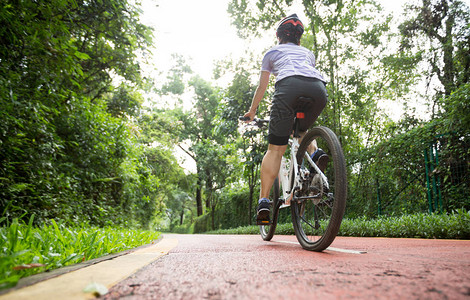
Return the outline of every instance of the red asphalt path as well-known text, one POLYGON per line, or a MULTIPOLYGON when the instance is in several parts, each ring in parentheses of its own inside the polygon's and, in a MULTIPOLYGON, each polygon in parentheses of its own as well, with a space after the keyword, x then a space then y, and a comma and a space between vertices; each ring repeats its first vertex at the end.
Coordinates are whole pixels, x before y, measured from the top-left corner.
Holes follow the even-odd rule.
POLYGON ((339 237, 331 244, 335 251, 327 250, 321 253, 304 251, 293 236, 275 236, 272 242, 265 242, 258 236, 236 235, 165 235, 165 238, 178 239, 178 245, 165 255, 113 287, 104 298, 109 299, 286 299, 470 299, 470 241, 339 237))

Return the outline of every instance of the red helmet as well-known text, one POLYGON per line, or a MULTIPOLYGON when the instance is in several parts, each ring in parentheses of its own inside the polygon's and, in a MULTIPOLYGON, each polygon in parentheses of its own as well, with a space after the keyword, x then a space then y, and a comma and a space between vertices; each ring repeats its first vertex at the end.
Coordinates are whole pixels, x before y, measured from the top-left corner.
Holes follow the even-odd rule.
POLYGON ((284 40, 295 42, 298 44, 302 35, 304 31, 304 27, 302 23, 296 14, 291 15, 281 20, 276 31, 276 36, 284 40))

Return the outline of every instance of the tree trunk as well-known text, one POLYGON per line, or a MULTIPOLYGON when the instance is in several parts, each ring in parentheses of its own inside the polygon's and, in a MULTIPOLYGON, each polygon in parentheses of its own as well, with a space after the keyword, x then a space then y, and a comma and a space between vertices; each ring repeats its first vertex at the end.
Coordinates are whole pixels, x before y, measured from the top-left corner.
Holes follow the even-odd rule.
POLYGON ((249 225, 252 225, 252 219, 251 217, 253 209, 253 200, 254 188, 253 184, 250 184, 249 187, 249 208, 248 215, 249 225))
POLYGON ((216 230, 215 225, 215 205, 213 205, 211 211, 212 230, 216 230))
POLYGON ((196 196, 197 212, 197 216, 202 216, 203 214, 203 210, 201 192, 201 180, 199 176, 198 177, 197 181, 196 196))
POLYGON ((205 203, 206 209, 209 210, 211 206, 212 194, 213 188, 213 184, 210 171, 206 170, 206 192, 208 192, 205 203))
POLYGON ((443 45, 444 58, 444 80, 443 84, 445 89, 445 95, 449 97, 454 89, 454 80, 455 76, 454 67, 454 62, 453 51, 454 45, 453 41, 452 30, 454 26, 455 20, 453 15, 450 11, 447 20, 446 19, 445 28, 446 31, 445 42, 443 45))
POLYGON ((180 225, 184 224, 183 223, 184 215, 184 206, 181 211, 180 218, 180 225))

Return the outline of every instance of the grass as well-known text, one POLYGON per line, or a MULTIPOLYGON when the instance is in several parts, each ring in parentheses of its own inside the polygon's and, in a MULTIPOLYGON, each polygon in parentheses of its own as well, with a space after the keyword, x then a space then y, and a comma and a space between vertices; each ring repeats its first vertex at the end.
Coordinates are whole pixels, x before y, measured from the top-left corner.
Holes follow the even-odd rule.
MULTIPOLYGON (((353 219, 343 219, 339 234, 341 236, 380 237, 419 238, 461 239, 470 239, 470 212, 459 210, 449 214, 428 214, 422 213, 410 215, 383 217, 372 219, 363 218, 353 219)), ((231 229, 219 230, 207 232, 211 234, 259 234, 258 226, 247 226, 231 229)), ((285 224, 278 224, 276 230, 276 234, 294 235, 294 231, 291 223, 285 224)))
POLYGON ((15 286, 19 279, 31 275, 111 254, 116 253, 150 243, 158 238, 161 233, 157 232, 119 228, 100 228, 83 225, 72 228, 60 223, 58 224, 52 219, 49 224, 38 227, 33 226, 33 217, 26 224, 15 219, 7 226, 0 228, 0 272, 0 290, 15 286))

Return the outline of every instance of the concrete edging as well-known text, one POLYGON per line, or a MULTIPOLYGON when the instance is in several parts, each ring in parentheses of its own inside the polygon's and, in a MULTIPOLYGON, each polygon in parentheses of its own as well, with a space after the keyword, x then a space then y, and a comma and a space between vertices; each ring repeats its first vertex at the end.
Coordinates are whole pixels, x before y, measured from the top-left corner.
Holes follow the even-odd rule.
POLYGON ((61 268, 46 274, 40 274, 26 278, 20 281, 16 287, 8 290, 2 295, 0 295, 0 300, 7 299, 33 299, 37 300, 44 299, 80 299, 95 298, 90 294, 83 293, 83 290, 87 285, 94 282, 109 288, 121 280, 126 278, 134 273, 139 269, 154 261, 160 257, 166 254, 177 245, 178 240, 169 238, 158 239, 156 244, 146 245, 130 250, 92 260, 68 267, 61 268))

